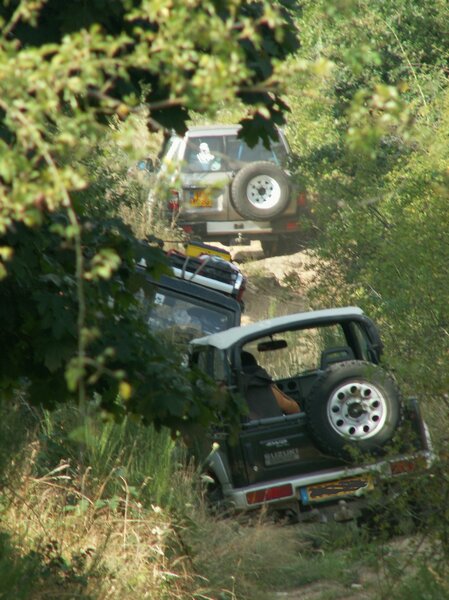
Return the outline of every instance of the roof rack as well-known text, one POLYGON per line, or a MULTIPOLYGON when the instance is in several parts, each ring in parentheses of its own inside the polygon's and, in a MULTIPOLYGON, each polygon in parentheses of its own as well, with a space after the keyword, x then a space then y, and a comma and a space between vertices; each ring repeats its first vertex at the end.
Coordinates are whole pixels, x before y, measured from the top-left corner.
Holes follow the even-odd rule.
POLYGON ((231 262, 231 257, 230 253, 219 248, 198 242, 192 242, 187 245, 185 253, 170 249, 167 254, 173 273, 178 278, 187 280, 223 293, 233 297, 241 302, 246 286, 246 278, 241 272, 238 266, 231 262))

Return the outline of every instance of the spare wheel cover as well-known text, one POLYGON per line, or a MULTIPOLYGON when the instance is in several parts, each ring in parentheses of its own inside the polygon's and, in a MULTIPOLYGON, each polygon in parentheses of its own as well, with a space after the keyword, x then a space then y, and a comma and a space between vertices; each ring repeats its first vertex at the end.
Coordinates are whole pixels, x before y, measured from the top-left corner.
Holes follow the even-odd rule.
POLYGON ((276 165, 267 161, 261 161, 247 165, 238 172, 231 185, 231 196, 235 208, 245 218, 261 220, 268 220, 283 213, 289 202, 289 183, 287 175, 276 165))

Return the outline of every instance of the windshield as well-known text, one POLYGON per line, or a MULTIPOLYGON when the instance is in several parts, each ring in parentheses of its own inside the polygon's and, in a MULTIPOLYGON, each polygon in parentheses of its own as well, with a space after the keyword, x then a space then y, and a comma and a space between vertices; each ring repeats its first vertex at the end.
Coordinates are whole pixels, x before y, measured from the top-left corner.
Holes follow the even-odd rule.
POLYGON ((229 135, 213 135, 207 134, 202 136, 188 137, 183 158, 181 170, 184 172, 227 171, 240 168, 246 164, 261 161, 268 161, 280 165, 284 165, 287 157, 286 148, 279 142, 273 142, 270 149, 265 148, 261 141, 252 148, 243 140, 237 137, 237 134, 229 135))

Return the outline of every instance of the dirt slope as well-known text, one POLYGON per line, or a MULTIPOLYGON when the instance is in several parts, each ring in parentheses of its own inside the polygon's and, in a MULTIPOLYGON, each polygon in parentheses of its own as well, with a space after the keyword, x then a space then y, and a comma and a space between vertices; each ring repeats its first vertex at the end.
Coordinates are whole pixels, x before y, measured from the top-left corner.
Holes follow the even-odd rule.
POLYGON ((245 313, 243 317, 244 324, 249 322, 310 309, 303 294, 313 279, 313 260, 307 252, 301 252, 293 255, 265 258, 258 242, 254 242, 249 246, 236 246, 230 248, 232 257, 239 265, 243 272, 248 278, 247 289, 245 293, 245 313))

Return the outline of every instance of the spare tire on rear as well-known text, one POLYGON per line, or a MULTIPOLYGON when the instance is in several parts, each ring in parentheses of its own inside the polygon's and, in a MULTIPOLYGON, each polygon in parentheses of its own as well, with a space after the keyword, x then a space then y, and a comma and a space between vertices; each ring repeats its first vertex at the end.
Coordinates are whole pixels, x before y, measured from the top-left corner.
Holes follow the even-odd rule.
POLYGON ((268 161, 258 161, 245 166, 237 173, 231 185, 231 197, 234 207, 241 216, 248 219, 267 220, 282 214, 287 207, 290 197, 290 189, 288 177, 280 167, 268 161))
POLYGON ((401 415, 401 399, 398 387, 393 377, 380 367, 364 361, 346 361, 330 365, 317 380, 306 399, 304 408, 308 418, 310 433, 318 447, 325 453, 339 456, 349 460, 356 459, 359 452, 381 454, 385 444, 391 440, 399 424, 401 415))

